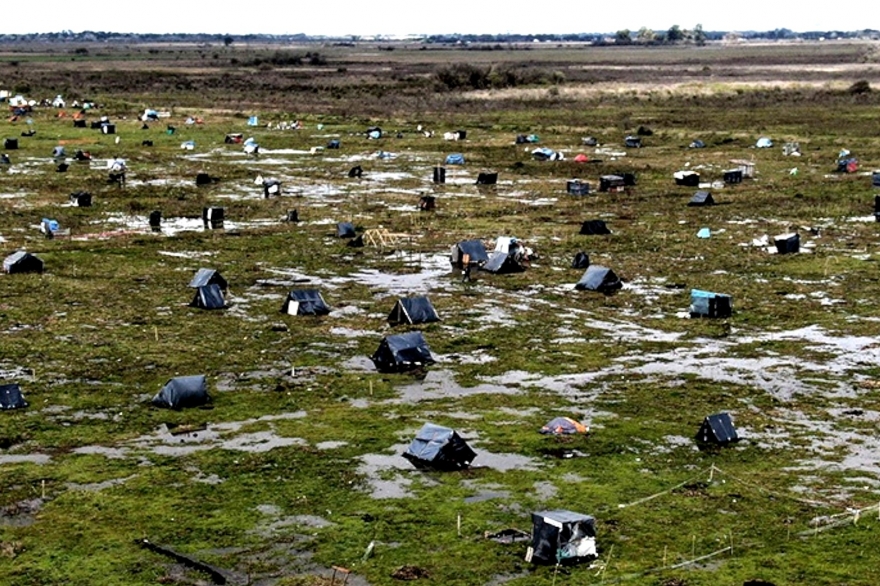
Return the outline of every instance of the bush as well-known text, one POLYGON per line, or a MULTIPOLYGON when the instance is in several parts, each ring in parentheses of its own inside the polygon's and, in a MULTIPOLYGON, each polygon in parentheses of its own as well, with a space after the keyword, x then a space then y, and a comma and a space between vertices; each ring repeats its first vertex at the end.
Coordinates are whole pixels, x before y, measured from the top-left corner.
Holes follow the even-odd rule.
POLYGON ((871 92, 871 88, 869 82, 866 80, 859 80, 851 85, 848 90, 848 93, 852 95, 858 95, 865 94, 871 92))

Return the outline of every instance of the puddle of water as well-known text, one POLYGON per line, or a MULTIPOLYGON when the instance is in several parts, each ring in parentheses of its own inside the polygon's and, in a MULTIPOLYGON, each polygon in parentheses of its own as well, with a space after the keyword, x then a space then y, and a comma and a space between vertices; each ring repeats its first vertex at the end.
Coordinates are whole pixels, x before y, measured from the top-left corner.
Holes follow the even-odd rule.
POLYGON ((36 515, 44 504, 44 500, 37 498, 18 502, 0 509, 0 527, 26 527, 32 525, 36 519, 36 515))
POLYGON ((339 448, 348 445, 348 442, 342 441, 337 441, 329 440, 331 441, 326 441, 315 444, 315 448, 321 450, 330 450, 339 448))
POLYGON ((462 387, 455 380, 455 375, 451 370, 429 370, 424 379, 397 388, 400 398, 388 402, 410 404, 430 400, 467 397, 476 394, 494 394, 509 395, 518 394, 522 391, 499 384, 488 383, 470 387, 462 387))
POLYGON ((51 460, 51 456, 44 454, 8 454, 0 453, 0 465, 8 464, 27 463, 32 463, 41 465, 46 464, 51 460))
POLYGON ((101 455, 109 459, 123 459, 128 457, 129 451, 127 448, 105 447, 107 446, 91 445, 93 446, 84 446, 72 449, 72 452, 76 454, 101 455))
POLYGON ((83 484, 68 482, 65 486, 70 490, 75 490, 89 492, 98 492, 107 488, 120 485, 137 476, 138 475, 132 475, 124 478, 110 479, 105 481, 94 483, 83 484))
POLYGON ((547 501, 555 497, 558 492, 557 487, 552 483, 547 481, 538 481, 533 486, 538 498, 543 501, 547 501))
POLYGON ((400 274, 391 274, 372 269, 362 269, 346 278, 366 286, 377 289, 382 289, 392 294, 398 295, 417 294, 423 295, 429 293, 432 289, 442 288, 446 285, 444 277, 450 274, 451 266, 448 256, 436 254, 421 257, 418 261, 421 266, 421 270, 417 272, 400 274))

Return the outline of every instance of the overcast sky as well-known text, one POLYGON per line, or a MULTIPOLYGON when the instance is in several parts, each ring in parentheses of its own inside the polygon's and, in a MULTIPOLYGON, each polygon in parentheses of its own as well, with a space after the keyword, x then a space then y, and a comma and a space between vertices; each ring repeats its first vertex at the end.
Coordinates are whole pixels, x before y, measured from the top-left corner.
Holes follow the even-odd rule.
POLYGON ((592 2, 588 0, 553 0, 546 2, 483 0, 447 3, 412 0, 263 0, 259 2, 240 2, 192 0, 152 0, 145 2, 95 0, 79 3, 68 0, 42 0, 22 11, 17 3, 8 7, 0 23, 0 33, 60 32, 64 30, 148 33, 286 34, 305 33, 311 35, 392 35, 454 33, 550 33, 613 32, 625 28, 635 31, 644 26, 660 32, 675 24, 686 30, 699 23, 705 30, 758 31, 786 28, 796 31, 880 29, 880 4, 875 0, 852 0, 838 4, 744 0, 722 3, 709 0, 634 0, 619 2, 592 2))

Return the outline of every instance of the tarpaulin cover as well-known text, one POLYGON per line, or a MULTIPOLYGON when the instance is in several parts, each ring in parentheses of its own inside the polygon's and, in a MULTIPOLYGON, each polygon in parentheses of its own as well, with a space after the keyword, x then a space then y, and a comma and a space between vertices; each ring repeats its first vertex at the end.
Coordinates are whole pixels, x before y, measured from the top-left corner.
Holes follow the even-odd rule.
POLYGON ((189 283, 188 287, 196 288, 208 285, 218 285, 222 290, 226 290, 228 287, 228 283, 217 270, 206 268, 200 268, 189 283))
POLYGON ((291 290, 288 295, 280 311, 292 315, 326 315, 330 312, 330 308, 325 302, 319 291, 315 289, 303 289, 299 290, 291 290))
POLYGON ((452 247, 451 256, 451 263, 455 266, 461 267, 463 254, 468 254, 470 259, 470 264, 479 264, 487 262, 489 258, 483 243, 479 240, 471 240, 461 241, 452 247))
POLYGON ((701 443, 708 443, 725 444, 738 441, 739 437, 729 414, 725 412, 712 415, 706 417, 700 427, 696 436, 697 441, 701 443))
POLYGON ((563 435, 582 433, 587 433, 587 427, 578 422, 568 417, 556 417, 543 426, 540 431, 542 434, 563 435))
POLYGON ((151 401, 154 406, 159 407, 176 409, 199 406, 211 401, 207 391, 206 375, 193 375, 177 377, 170 379, 151 401))
POLYGON ((463 154, 459 153, 448 154, 445 160, 445 164, 450 165, 461 165, 465 164, 465 160, 463 154))
POLYGON ((579 282, 574 286, 579 290, 592 290, 607 293, 611 292, 622 287, 622 282, 616 274, 611 269, 597 265, 591 265, 586 271, 579 282))
POLYGON ((222 290, 219 285, 213 284, 202 286, 197 288, 196 293, 190 305, 202 309, 214 310, 215 309, 222 309, 226 306, 222 290))
POLYGON ((430 350, 421 332, 416 331, 402 334, 388 336, 384 338, 371 358, 377 369, 382 372, 399 372, 434 363, 430 350))
POLYGON ((403 455, 408 460, 419 469, 429 468, 444 471, 460 470, 468 467, 477 455, 453 429, 426 423, 403 455))
POLYGON ((32 272, 41 273, 43 270, 43 261, 34 255, 24 251, 17 251, 4 259, 3 264, 3 271, 10 274, 19 273, 27 273, 32 272))
POLYGON ((704 317, 723 318, 730 317, 732 312, 732 297, 729 295, 694 289, 691 292, 691 298, 690 313, 691 317, 704 317))
POLYGON ((551 510, 532 513, 533 528, 531 548, 532 552, 531 561, 535 563, 556 564, 556 563, 569 564, 596 559, 595 532, 595 519, 590 516, 566 510, 551 510))
POLYGON ((28 402, 24 399, 19 384, 6 384, 4 385, 0 385, 0 409, 5 410, 24 408, 28 406, 28 402))
POLYGON ((397 300, 388 317, 388 321, 394 324, 411 324, 435 322, 440 319, 434 307, 426 296, 419 296, 415 297, 403 298, 397 300))

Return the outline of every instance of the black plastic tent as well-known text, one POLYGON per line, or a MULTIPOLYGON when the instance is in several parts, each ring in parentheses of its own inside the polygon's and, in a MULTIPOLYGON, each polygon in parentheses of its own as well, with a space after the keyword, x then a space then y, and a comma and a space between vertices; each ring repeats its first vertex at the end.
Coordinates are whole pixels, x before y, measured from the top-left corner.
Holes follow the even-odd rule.
POLYGON ((21 392, 20 385, 16 384, 6 384, 4 385, 0 385, 0 409, 5 410, 9 410, 23 408, 27 407, 28 405, 21 392))
POLYGON ((571 564, 595 560, 597 556, 595 540, 595 518, 568 510, 551 510, 532 513, 533 528, 532 533, 532 542, 526 557, 526 561, 547 564, 571 564))
POLYGON ((738 441, 740 440, 729 413, 724 412, 707 416, 703 421, 696 435, 696 439, 699 443, 704 444, 712 443, 722 445, 738 441))
POLYGON ((454 471, 468 468, 477 455, 459 435, 455 430, 429 423, 425 423, 402 457, 408 460, 418 469, 431 469, 443 471, 454 471))
POLYGON ((388 336, 384 338, 371 358, 377 369, 381 372, 403 372, 415 368, 435 363, 427 344, 421 332, 416 331, 402 334, 388 336))
POLYGON ((480 172, 476 181, 476 185, 493 185, 497 184, 498 174, 497 172, 492 173, 484 172, 480 172))
POLYGON ((3 271, 10 274, 21 273, 42 273, 43 269, 43 261, 34 255, 24 251, 18 251, 5 258, 3 262, 3 271))
POLYGON ((580 251, 575 256, 572 262, 572 268, 587 269, 590 265, 590 259, 586 252, 580 251))
POLYGON ((280 312, 290 315, 312 315, 319 316, 328 314, 330 310, 329 306, 326 304, 319 291, 314 289, 290 290, 280 312))
POLYGON ((208 285, 215 285, 219 286, 221 290, 226 291, 228 287, 228 283, 217 270, 205 268, 200 268, 189 283, 188 287, 196 288, 208 285))
POLYGON ((495 274, 505 274, 521 272, 525 272, 525 267, 515 259, 513 255, 500 251, 493 251, 489 257, 488 261, 480 267, 480 270, 486 271, 495 274))
POLYGON ((604 175, 600 176, 599 191, 602 192, 616 192, 623 191, 625 187, 624 177, 617 175, 604 175))
POLYGON ((610 234, 610 231, 603 220, 594 219, 583 222, 579 233, 582 235, 605 235, 610 234))
POLYGON ((354 238, 356 235, 355 228, 353 224, 349 222, 341 222, 337 223, 336 232, 336 236, 340 238, 354 238))
POLYGON ((426 296, 416 296, 418 297, 401 298, 396 302, 388 317, 388 321, 394 324, 411 324, 435 322, 440 320, 439 316, 430 301, 426 296))
POLYGON ((691 317, 727 318, 731 316, 732 312, 732 297, 729 295, 694 289, 691 292, 691 298, 690 313, 691 317))
POLYGON ((711 206, 715 204, 714 199, 709 191, 697 191, 687 205, 692 207, 701 206, 711 206))
POLYGON ((225 308, 225 300, 221 288, 214 283, 209 285, 201 286, 197 288, 196 293, 190 305, 197 308, 210 310, 217 309, 221 309, 225 308))
POLYGON ((191 376, 181 376, 170 379, 151 401, 152 405, 159 407, 177 409, 199 406, 205 404, 211 400, 207 390, 206 375, 193 375, 191 376))
POLYGON ((574 286, 579 290, 590 290, 597 291, 608 294, 622 287, 622 282, 616 274, 611 269, 598 265, 590 265, 579 282, 574 286))
POLYGON ((588 182, 582 181, 578 179, 572 179, 567 181, 566 186, 566 193, 573 195, 588 195, 590 192, 590 185, 588 182))
POLYGON ((700 181, 700 177, 699 173, 692 171, 677 171, 673 175, 676 185, 695 187, 699 185, 700 181))
POLYGON ((774 241, 778 254, 798 253, 800 245, 799 233, 789 233, 774 237, 774 241))
POLYGON ((452 247, 451 254, 451 262, 454 267, 458 268, 462 268, 462 259, 466 253, 469 257, 469 262, 473 265, 478 265, 487 262, 489 258, 483 243, 479 240, 466 240, 458 243, 452 247))

